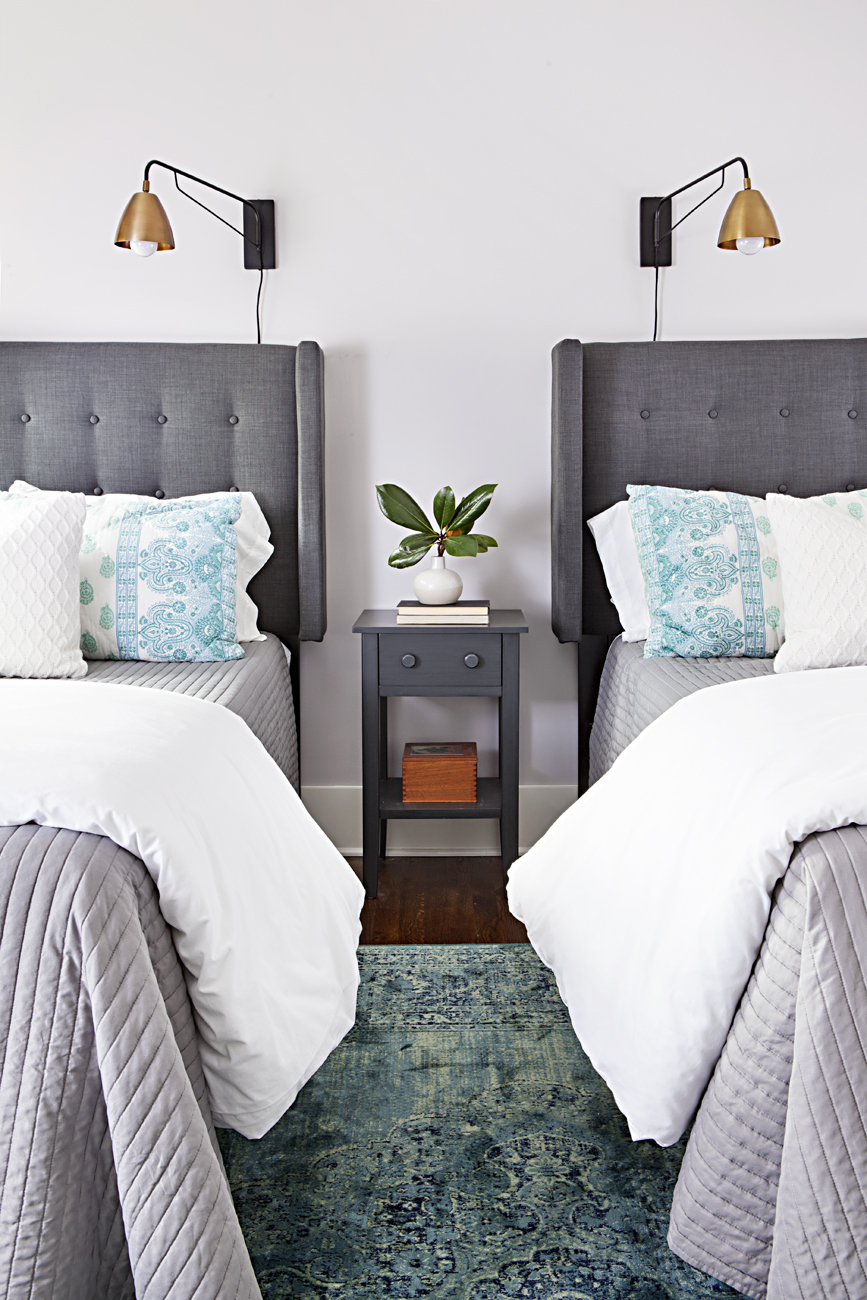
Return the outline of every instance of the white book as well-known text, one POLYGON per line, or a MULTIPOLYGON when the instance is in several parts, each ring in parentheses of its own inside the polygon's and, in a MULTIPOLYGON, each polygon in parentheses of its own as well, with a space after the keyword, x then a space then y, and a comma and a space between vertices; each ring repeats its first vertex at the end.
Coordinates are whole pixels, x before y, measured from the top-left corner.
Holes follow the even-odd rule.
POLYGON ((489 626, 490 622, 489 618, 482 616, 475 617, 471 616, 448 617, 442 616, 433 618, 417 617, 413 615, 402 616, 398 615, 396 622, 396 626, 433 626, 466 625, 489 626))

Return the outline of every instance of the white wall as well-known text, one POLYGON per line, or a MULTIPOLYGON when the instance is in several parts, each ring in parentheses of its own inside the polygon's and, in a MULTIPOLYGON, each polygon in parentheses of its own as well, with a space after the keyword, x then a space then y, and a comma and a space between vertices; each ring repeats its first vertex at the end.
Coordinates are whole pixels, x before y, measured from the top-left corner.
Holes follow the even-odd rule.
MULTIPOLYGON (((427 503, 443 481, 462 491, 490 479, 500 484, 484 526, 502 545, 480 560, 457 561, 468 594, 523 607, 532 624, 523 654, 522 842, 527 844, 575 789, 575 648, 558 645, 549 628, 549 350, 558 339, 648 339, 652 323, 652 272, 636 265, 638 196, 663 193, 740 152, 781 225, 782 245, 751 260, 715 250, 716 230, 736 179, 678 232, 675 267, 664 278, 664 338, 858 335, 867 332, 867 242, 861 236, 867 188, 863 159, 865 7, 856 0, 731 0, 724 6, 677 0, 262 0, 157 0, 125 7, 103 0, 29 0, 4 14, 0 208, 0 335, 7 339, 137 339, 251 341, 256 276, 242 270, 240 240, 172 191, 165 173, 152 176, 174 226, 178 250, 143 261, 112 247, 114 225, 148 158, 158 156, 234 190, 277 201, 279 268, 268 277, 265 341, 319 340, 327 355, 329 633, 303 651, 303 765, 310 801, 344 848, 355 847, 360 760, 359 645, 348 629, 361 607, 391 605, 409 593, 410 577, 384 563, 401 534, 376 510, 373 483, 395 480, 427 503)), ((440 702, 402 702, 395 710, 397 744, 408 738, 476 738, 489 759, 494 740, 490 701, 466 707, 440 702)), ((438 847, 443 823, 401 827, 394 845, 438 847)), ((494 843, 486 825, 459 823, 451 847, 480 851, 494 843)))

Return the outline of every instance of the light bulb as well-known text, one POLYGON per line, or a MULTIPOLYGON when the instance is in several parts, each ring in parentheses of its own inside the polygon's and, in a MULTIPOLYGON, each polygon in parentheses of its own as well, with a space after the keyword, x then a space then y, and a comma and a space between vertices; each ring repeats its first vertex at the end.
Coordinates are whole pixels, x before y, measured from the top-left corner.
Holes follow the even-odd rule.
POLYGON ((736 240, 737 251, 746 255, 754 255, 764 247, 765 241, 762 235, 757 237, 743 237, 736 240))
MULTIPOLYGON (((157 251, 158 245, 156 241, 146 240, 130 240, 130 249, 140 257, 149 257, 157 251)), ((750 241, 737 241, 740 243, 750 241)))

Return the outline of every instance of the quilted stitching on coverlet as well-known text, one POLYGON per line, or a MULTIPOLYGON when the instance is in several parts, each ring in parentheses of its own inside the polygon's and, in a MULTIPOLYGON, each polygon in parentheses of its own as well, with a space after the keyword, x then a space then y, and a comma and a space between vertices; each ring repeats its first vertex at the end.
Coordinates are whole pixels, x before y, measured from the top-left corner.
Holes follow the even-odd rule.
POLYGON ((0 1293, 14 1300, 128 1300, 192 1300, 193 1296, 259 1297, 222 1170, 208 1111, 192 1015, 180 966, 150 878, 139 860, 102 837, 29 825, 0 829, 0 980, 13 993, 0 1005, 0 1173, 0 1293))
POLYGON ((797 1296, 861 1299, 867 1294, 867 1243, 863 1229, 867 1184, 867 1022, 863 973, 867 966, 867 904, 863 883, 867 866, 867 827, 852 826, 811 836, 795 851, 787 874, 778 885, 762 951, 696 1119, 674 1197, 668 1242, 678 1255, 757 1300, 789 1300, 797 1296), (790 1074, 776 1072, 788 1060, 790 1074))

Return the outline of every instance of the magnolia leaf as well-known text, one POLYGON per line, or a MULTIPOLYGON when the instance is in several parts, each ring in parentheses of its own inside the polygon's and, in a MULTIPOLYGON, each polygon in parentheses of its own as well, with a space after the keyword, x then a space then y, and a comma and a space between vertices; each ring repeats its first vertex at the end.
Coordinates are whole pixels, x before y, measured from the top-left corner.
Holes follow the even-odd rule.
POLYGON ((451 487, 445 485, 436 493, 433 504, 434 517, 441 530, 445 531, 448 528, 455 511, 455 496, 451 487))
POLYGON ((486 551, 492 547, 496 548, 498 544, 495 539, 489 536, 480 534, 470 533, 466 535, 473 537, 478 543, 480 552, 486 551))
POLYGON ((391 567, 400 568, 411 567, 419 562, 426 554, 435 541, 436 537, 430 537, 423 542, 411 548, 400 546, 389 556, 388 563, 391 567))
POLYGON ((428 533, 435 533, 435 531, 421 508, 410 495, 401 488, 393 484, 376 485, 377 498, 381 511, 391 522, 401 525, 423 530, 428 533))
POLYGON ((445 550, 449 555, 457 557, 475 557, 478 553, 478 543, 475 538, 467 536, 452 536, 445 539, 445 550))
POLYGON ((432 531, 424 533, 414 533, 402 539, 398 549, 403 550, 416 550, 423 546, 426 550, 437 541, 439 535, 432 531))
POLYGON ((464 531, 470 528, 489 506, 496 484, 487 484, 479 487, 466 497, 461 500, 450 523, 450 528, 464 531))

